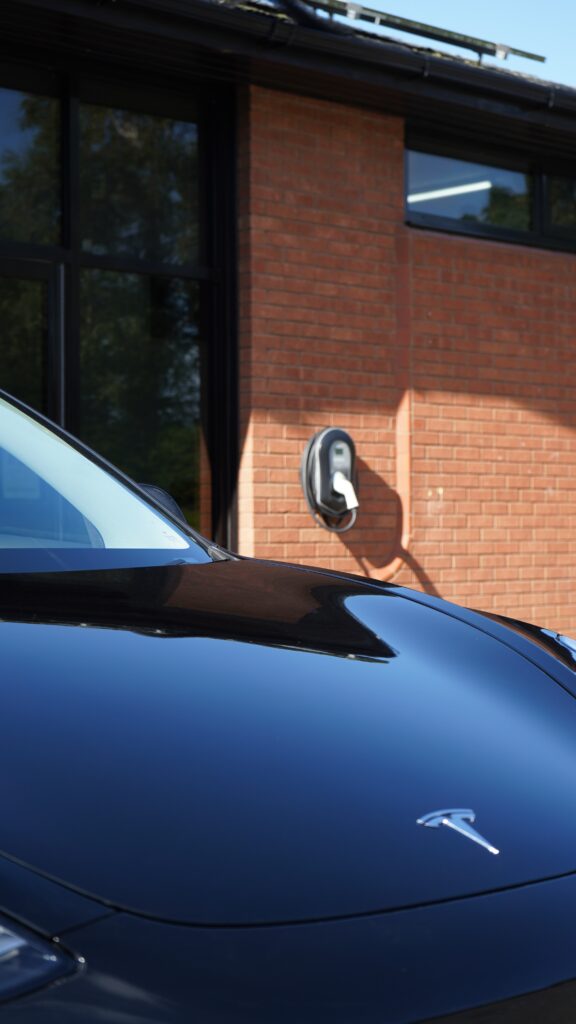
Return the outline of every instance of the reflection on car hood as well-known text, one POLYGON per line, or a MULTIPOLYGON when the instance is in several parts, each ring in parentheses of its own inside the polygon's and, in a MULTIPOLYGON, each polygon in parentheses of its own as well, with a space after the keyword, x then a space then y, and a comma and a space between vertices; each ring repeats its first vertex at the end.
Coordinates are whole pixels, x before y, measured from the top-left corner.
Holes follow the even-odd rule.
POLYGON ((1 693, 3 730, 0 765, 4 785, 0 821, 0 851, 90 896, 164 920, 213 924, 240 924, 315 920, 410 906, 505 888, 576 871, 576 817, 572 809, 576 758, 576 701, 550 678, 556 663, 549 656, 548 674, 507 642, 505 627, 466 617, 409 592, 325 573, 244 561, 2 579, 0 606, 3 669, 1 693), (423 828, 416 819, 445 808, 473 808, 476 829, 501 851, 496 857, 450 828, 423 828))

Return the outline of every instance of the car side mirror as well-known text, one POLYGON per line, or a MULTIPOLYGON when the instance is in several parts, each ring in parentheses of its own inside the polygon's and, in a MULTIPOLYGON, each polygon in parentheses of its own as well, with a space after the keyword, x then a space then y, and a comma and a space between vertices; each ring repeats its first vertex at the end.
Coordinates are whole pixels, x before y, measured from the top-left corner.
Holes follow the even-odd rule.
POLYGON ((162 506, 175 517, 181 520, 187 526, 189 525, 185 515, 180 507, 173 497, 164 489, 156 485, 140 482, 139 485, 154 501, 162 506))

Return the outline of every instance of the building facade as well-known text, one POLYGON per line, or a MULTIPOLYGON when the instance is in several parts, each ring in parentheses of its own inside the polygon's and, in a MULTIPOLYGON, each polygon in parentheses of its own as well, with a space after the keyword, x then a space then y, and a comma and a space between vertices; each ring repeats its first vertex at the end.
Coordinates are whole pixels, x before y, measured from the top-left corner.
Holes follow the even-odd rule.
POLYGON ((572 632, 576 631, 576 380, 576 92, 439 55, 311 25, 255 7, 157 0, 97 4, 92 0, 8 0, 3 8, 5 58, 0 86, 0 301, 4 322, 1 386, 48 412, 139 479, 171 489, 199 529, 247 555, 308 563, 414 586, 453 600, 572 632), (308 513, 298 477, 302 451, 311 434, 329 424, 348 429, 357 444, 360 503, 357 525, 342 536, 320 529, 308 513))

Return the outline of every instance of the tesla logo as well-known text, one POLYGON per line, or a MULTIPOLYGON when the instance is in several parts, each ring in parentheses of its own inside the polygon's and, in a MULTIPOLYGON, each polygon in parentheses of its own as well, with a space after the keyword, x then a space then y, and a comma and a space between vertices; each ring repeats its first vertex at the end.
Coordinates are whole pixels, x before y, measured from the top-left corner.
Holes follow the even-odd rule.
POLYGON ((497 855, 500 851, 492 845, 472 827, 475 817, 474 811, 470 809, 447 809, 429 813, 416 820, 418 824, 428 827, 437 828, 445 826, 455 831, 478 844, 492 854, 497 855))

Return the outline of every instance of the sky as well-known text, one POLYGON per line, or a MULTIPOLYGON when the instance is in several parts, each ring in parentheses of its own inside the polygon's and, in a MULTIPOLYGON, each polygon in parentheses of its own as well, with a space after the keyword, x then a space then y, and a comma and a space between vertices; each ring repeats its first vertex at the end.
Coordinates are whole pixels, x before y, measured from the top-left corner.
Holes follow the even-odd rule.
MULTIPOLYGON (((546 57, 544 64, 510 55, 504 62, 488 56, 482 62, 495 64, 505 70, 518 71, 552 82, 576 88, 576 5, 573 0, 551 0, 543 6, 527 0, 482 0, 478 3, 456 3, 452 0, 357 0, 361 5, 434 26, 510 46, 546 57)), ((448 46, 411 35, 402 37, 413 45, 425 45, 449 52, 448 46)), ((402 38, 400 34, 387 28, 383 31, 388 37, 402 38)), ((455 51, 474 59, 470 51, 455 51)))

